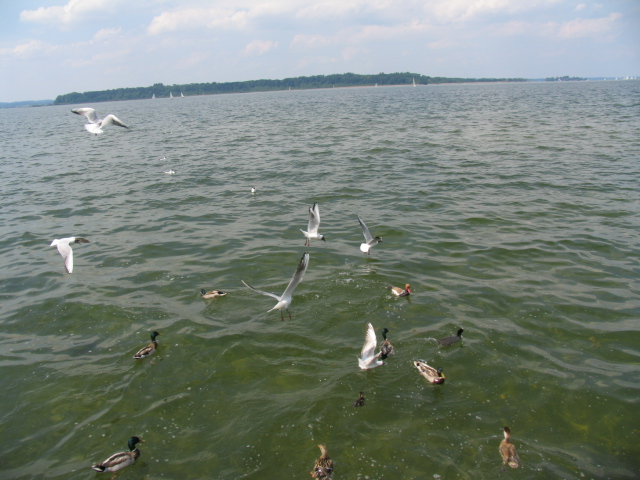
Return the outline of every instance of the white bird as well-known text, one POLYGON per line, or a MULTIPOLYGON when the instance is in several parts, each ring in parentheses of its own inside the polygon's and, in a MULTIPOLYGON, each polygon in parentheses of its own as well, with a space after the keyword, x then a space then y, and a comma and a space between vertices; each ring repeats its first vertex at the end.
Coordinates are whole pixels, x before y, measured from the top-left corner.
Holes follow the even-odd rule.
POLYGON ((114 115, 110 114, 103 119, 98 119, 95 109, 86 107, 82 108, 72 109, 71 111, 76 114, 84 116, 88 119, 89 123, 84 126, 90 133, 97 134, 103 133, 102 127, 104 127, 112 124, 126 128, 130 128, 114 115))
POLYGON ((73 269, 73 251, 70 245, 72 243, 91 243, 87 239, 80 237, 67 237, 69 238, 55 239, 53 240, 50 246, 57 246, 57 248, 62 257, 63 257, 66 270, 68 273, 72 273, 73 269))
POLYGON ((367 331, 365 337, 365 341, 361 351, 360 357, 356 357, 358 358, 359 367, 364 370, 374 368, 384 364, 379 358, 383 352, 379 350, 378 354, 374 354, 377 344, 377 340, 374 328, 371 323, 368 323, 367 331))
POLYGON ((261 294, 275 298, 279 302, 271 309, 267 311, 270 312, 277 309, 281 311, 282 320, 284 320, 284 316, 282 310, 287 310, 290 319, 291 315, 288 308, 292 301, 292 296, 295 289, 302 279, 307 269, 309 262, 309 253, 304 253, 290 282, 281 296, 259 290, 251 286, 242 280, 243 284, 253 290, 261 294))
POLYGON ((326 242, 324 235, 318 233, 320 222, 320 215, 319 208, 317 202, 312 205, 309 209, 308 231, 300 230, 306 237, 305 246, 310 246, 310 239, 318 239, 326 242))
POLYGON ((258 191, 256 189, 255 187, 251 187, 251 193, 254 194, 258 191))
POLYGON ((175 170, 171 169, 168 169, 170 170, 163 172, 166 174, 170 175, 174 175, 176 174, 175 170))
POLYGON ((364 253, 370 254, 370 249, 382 241, 382 237, 373 237, 368 228, 364 223, 358 215, 358 220, 362 229, 366 244, 365 242, 360 245, 360 250, 364 253))

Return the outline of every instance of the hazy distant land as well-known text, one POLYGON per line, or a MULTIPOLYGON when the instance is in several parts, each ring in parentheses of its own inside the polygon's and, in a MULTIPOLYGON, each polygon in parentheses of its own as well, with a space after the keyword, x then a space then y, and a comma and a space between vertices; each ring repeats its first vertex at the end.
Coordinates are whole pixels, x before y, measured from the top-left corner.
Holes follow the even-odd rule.
POLYGON ((600 80, 617 80, 617 77, 604 77, 590 78, 563 76, 531 79, 517 78, 476 78, 434 77, 408 72, 401 73, 364 75, 350 73, 287 78, 279 80, 257 80, 217 83, 218 82, 166 85, 159 83, 146 87, 132 87, 79 93, 74 92, 57 96, 55 100, 34 100, 10 102, 0 102, 0 108, 7 108, 104 102, 109 101, 158 98, 183 95, 188 96, 233 93, 241 93, 304 89, 315 89, 341 87, 376 86, 391 86, 412 85, 415 80, 416 85, 510 82, 540 82, 600 80))
POLYGON ((432 77, 408 72, 387 74, 363 75, 350 73, 289 78, 278 80, 255 80, 239 82, 213 83, 200 83, 168 85, 158 83, 148 87, 121 88, 112 90, 87 92, 81 93, 75 92, 58 96, 53 103, 57 105, 122 100, 143 99, 167 97, 171 94, 175 97, 183 94, 187 96, 232 93, 242 93, 272 91, 293 89, 314 89, 340 87, 406 85, 418 84, 422 85, 444 83, 499 82, 523 82, 527 79, 515 78, 460 78, 432 77))

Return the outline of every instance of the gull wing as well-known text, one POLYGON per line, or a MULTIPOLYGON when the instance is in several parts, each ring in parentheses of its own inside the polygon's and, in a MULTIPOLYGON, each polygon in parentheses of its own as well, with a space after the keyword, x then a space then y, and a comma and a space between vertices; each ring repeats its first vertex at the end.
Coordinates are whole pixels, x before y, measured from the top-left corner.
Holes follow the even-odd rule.
POLYGON ((308 233, 311 234, 317 234, 319 229, 320 221, 320 216, 319 207, 316 201, 313 206, 309 208, 309 212, 308 233))
POLYGON ((282 298, 274 294, 257 289, 251 286, 242 280, 241 280, 244 285, 253 290, 263 295, 272 297, 276 299, 278 302, 282 298))
POLYGON ((365 240, 366 243, 369 244, 374 240, 368 228, 358 215, 358 220, 362 229, 365 240))
POLYGON ((86 117, 90 123, 97 123, 98 121, 97 115, 94 109, 92 108, 84 107, 86 108, 82 108, 72 109, 71 111, 76 114, 81 115, 86 117))
POLYGON ((130 128, 120 120, 114 115, 110 114, 102 120, 101 126, 106 126, 112 124, 126 128, 130 128))
POLYGON ((65 266, 65 268, 68 273, 72 273, 73 267, 73 251, 69 244, 65 242, 61 243, 59 242, 57 245, 57 249, 63 258, 65 266))
POLYGON ((375 332, 374 328, 371 323, 368 323, 367 331, 365 337, 365 341, 361 351, 361 358, 364 360, 374 356, 374 352, 377 345, 377 341, 375 332))
POLYGON ((298 266, 292 278, 284 292, 281 298, 291 297, 294 291, 297 286, 301 281, 307 269, 309 262, 309 253, 305 253, 302 257, 298 266))

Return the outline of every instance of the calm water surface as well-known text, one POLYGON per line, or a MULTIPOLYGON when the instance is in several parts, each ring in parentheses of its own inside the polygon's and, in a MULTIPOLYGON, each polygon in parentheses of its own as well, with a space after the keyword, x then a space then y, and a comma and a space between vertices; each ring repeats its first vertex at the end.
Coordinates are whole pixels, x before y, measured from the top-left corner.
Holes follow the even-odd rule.
POLYGON ((345 89, 163 99, 90 105, 103 114, 113 113, 133 128, 108 127, 102 136, 91 136, 69 106, 0 110, 1 162, 0 208, 0 389, 0 479, 98 478, 89 466, 125 448, 129 436, 143 438, 139 462, 120 473, 122 479, 307 479, 322 442, 336 461, 334 479, 631 479, 640 476, 640 284, 639 212, 640 206, 640 81, 549 84, 511 84, 345 89), (382 368, 360 372, 357 361, 367 323, 388 328, 397 352, 382 368), (303 252, 310 251, 310 266, 291 303, 292 318, 281 322, 274 300, 245 289, 240 280, 279 294, 284 290, 303 252), (498 449, 503 425, 509 425, 522 462, 521 469, 502 472, 498 449), (51 239, 84 235, 92 242, 75 247, 75 273, 67 275, 51 239), (326 241, 303 247, 308 207, 319 201, 326 241), (444 368, 447 379, 443 386, 429 386, 411 365, 416 358, 444 368), (385 241, 364 257, 357 214, 385 241), (161 331, 157 355, 138 363, 130 357, 149 341, 150 330, 161 331), (444 350, 434 341, 461 328, 465 329, 462 342, 444 350), (392 298, 385 286, 412 283, 414 294, 408 298, 392 298), (204 301, 199 288, 228 290, 228 297, 204 301), (367 405, 356 410, 351 404, 363 390, 367 405))

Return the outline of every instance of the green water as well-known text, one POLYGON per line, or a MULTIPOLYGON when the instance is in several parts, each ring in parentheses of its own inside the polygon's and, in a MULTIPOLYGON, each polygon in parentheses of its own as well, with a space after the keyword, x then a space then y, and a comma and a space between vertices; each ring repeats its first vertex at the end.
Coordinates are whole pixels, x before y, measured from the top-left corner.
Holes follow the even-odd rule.
POLYGON ((334 479, 619 479, 639 477, 640 308, 639 279, 640 81, 556 84, 470 85, 287 92, 96 104, 99 115, 113 113, 133 128, 106 127, 103 136, 91 136, 69 106, 0 110, 1 160, 0 259, 1 479, 111 478, 91 471, 90 466, 123 449, 133 434, 143 438, 141 459, 121 473, 121 479, 307 479, 323 442, 335 462, 334 479), (382 367, 362 372, 356 363, 368 321, 379 331, 386 326, 397 353, 382 367), (240 281, 280 295, 306 250, 311 264, 289 307, 293 318, 281 321, 273 299, 248 290, 240 281), (498 448, 504 424, 510 425, 522 468, 502 472, 498 448), (51 239, 82 235, 92 242, 75 246, 75 271, 68 276, 51 239), (326 241, 303 247, 308 208, 319 202, 326 241), (428 385, 411 364, 417 358, 444 369, 447 380, 442 386, 428 385), (384 241, 367 256, 358 251, 362 238, 357 215, 384 241), (142 362, 131 359, 153 330, 161 331, 158 353, 142 362), (393 298, 385 286, 409 283, 414 291, 409 298, 393 298), (440 349, 435 339, 453 334, 463 326, 463 342, 440 349), (210 301, 200 298, 200 288, 228 290, 228 296, 210 301), (365 392, 366 406, 353 408, 359 391, 365 392))

